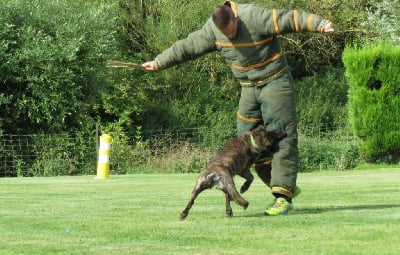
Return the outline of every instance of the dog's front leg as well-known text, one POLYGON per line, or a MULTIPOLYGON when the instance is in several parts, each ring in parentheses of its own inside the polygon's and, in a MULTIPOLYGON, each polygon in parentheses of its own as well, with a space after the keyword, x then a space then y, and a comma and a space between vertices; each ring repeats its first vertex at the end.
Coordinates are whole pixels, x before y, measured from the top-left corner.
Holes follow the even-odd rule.
POLYGON ((243 193, 248 190, 248 189, 252 183, 254 179, 254 177, 250 171, 251 170, 247 169, 243 171, 238 175, 240 176, 246 180, 242 186, 240 190, 240 193, 243 193))

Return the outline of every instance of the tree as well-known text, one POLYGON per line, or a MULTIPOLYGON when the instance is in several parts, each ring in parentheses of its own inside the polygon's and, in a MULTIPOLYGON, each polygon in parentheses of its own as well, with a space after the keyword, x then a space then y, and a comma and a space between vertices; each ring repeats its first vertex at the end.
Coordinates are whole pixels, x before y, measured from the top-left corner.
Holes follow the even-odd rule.
POLYGON ((67 131, 83 128, 93 124, 94 120, 91 115, 92 106, 96 101, 101 91, 98 87, 102 83, 97 75, 100 67, 104 65, 107 53, 113 48, 114 20, 111 5, 106 5, 99 2, 95 6, 92 2, 80 1, 72 2, 64 0, 58 1, 33 0, 33 1, 12 0, 0 2, 0 26, 3 28, 0 33, 0 84, 0 118, 3 132, 17 133, 38 132, 54 132, 67 131))

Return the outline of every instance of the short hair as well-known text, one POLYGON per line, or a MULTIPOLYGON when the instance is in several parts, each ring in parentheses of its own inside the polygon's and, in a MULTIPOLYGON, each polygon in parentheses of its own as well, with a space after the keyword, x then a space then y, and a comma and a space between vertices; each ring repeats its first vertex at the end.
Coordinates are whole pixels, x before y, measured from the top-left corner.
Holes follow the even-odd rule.
POLYGON ((231 8, 227 5, 223 5, 214 9, 214 11, 212 15, 212 19, 214 23, 219 29, 223 29, 227 27, 231 20, 234 20, 234 14, 231 8))

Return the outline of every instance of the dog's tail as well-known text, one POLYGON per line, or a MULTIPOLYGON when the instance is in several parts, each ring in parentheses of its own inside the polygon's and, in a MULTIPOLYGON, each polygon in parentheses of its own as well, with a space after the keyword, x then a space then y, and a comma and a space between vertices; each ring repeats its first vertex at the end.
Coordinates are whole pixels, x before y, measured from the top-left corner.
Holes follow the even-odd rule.
POLYGON ((226 187, 225 187, 227 192, 231 198, 231 200, 235 201, 237 204, 241 205, 245 209, 248 207, 249 203, 248 201, 243 198, 237 190, 233 182, 233 178, 232 181, 226 181, 226 187))

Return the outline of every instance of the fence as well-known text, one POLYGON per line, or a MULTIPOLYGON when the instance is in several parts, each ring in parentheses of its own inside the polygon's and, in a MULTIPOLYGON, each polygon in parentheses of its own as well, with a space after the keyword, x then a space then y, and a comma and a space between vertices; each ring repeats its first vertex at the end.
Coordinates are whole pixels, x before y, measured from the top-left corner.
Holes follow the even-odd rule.
POLYGON ((56 172, 57 175, 70 175, 77 174, 89 164, 96 164, 96 136, 72 134, 59 134, 55 135, 37 134, 33 135, 4 135, 0 136, 1 141, 0 150, 0 177, 11 176, 41 176, 52 175, 56 172))
MULTIPOLYGON (((94 131, 85 135, 81 133, 49 135, 44 134, 22 135, 1 135, 0 154, 0 177, 31 176, 71 175, 84 174, 96 174, 98 134, 94 131)), ((189 165, 197 170, 206 163, 209 155, 206 153, 214 151, 216 146, 208 145, 207 152, 198 149, 202 142, 202 136, 198 129, 182 129, 180 130, 157 130, 149 131, 141 135, 139 139, 134 135, 127 135, 122 138, 111 134, 115 138, 112 149, 111 167, 116 174, 129 173, 136 167, 147 165, 160 168, 168 168, 165 158, 173 159, 176 168, 180 171, 189 165), (186 164, 182 164, 184 156, 186 161, 190 161, 186 164), (160 162, 157 167, 156 160, 160 162)), ((337 127, 333 129, 327 126, 315 125, 299 126, 300 145, 307 145, 306 151, 312 150, 309 155, 303 153, 303 168, 315 166, 304 166, 314 160, 327 167, 331 164, 325 162, 334 160, 339 161, 345 151, 338 156, 336 152, 343 149, 343 144, 353 146, 349 150, 354 151, 354 141, 351 133, 347 127, 337 127), (329 155, 321 146, 332 146, 332 144, 340 144, 336 148, 332 148, 333 159, 327 160, 329 155)), ((335 164, 344 164, 339 162, 335 164)))
MULTIPOLYGON (((98 136, 98 132, 94 131, 89 134, 76 133, 72 134, 54 134, 50 135, 44 134, 20 135, 14 135, 10 134, 0 135, 0 177, 31 176, 67 175, 84 174, 95 174, 97 161, 98 136)), ((147 158, 169 146, 173 147, 182 142, 193 143, 198 143, 200 139, 196 129, 168 130, 159 129, 146 132, 139 140, 135 140, 135 134, 129 135, 123 139, 118 136, 113 146, 115 162, 113 164, 115 168, 122 165, 127 168, 126 164, 121 164, 121 162, 130 162, 134 165, 127 157, 134 157, 134 153, 140 152, 142 157, 147 158), (146 144, 146 148, 141 147, 137 144, 146 144)))

